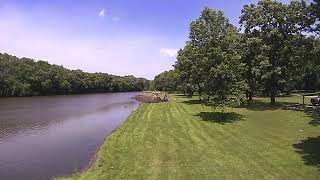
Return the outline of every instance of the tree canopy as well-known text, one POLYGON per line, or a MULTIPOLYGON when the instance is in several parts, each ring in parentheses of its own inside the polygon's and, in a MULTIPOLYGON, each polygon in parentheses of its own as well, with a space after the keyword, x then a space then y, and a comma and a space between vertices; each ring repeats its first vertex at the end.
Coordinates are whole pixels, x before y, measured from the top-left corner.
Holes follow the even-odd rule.
POLYGON ((275 103, 275 97, 278 92, 284 89, 288 89, 291 81, 295 81, 296 71, 302 70, 302 62, 305 58, 303 53, 296 53, 303 50, 304 46, 303 47, 304 34, 315 22, 316 18, 312 15, 310 13, 307 3, 303 1, 293 1, 288 4, 284 4, 278 1, 266 0, 261 0, 257 4, 245 5, 240 18, 240 23, 244 30, 245 35, 252 36, 260 39, 260 46, 255 47, 263 47, 260 54, 264 56, 264 58, 260 58, 260 64, 264 65, 259 67, 260 69, 264 90, 270 94, 271 103, 275 103))
MULTIPOLYGON (((193 65, 199 74, 198 77, 202 79, 202 84, 204 93, 203 95, 205 103, 212 105, 214 107, 219 107, 239 105, 242 100, 244 100, 244 95, 245 85, 243 79, 242 79, 243 65, 240 61, 239 46, 240 35, 235 28, 224 15, 222 11, 217 11, 206 7, 201 13, 200 17, 191 23, 190 32, 190 39, 189 43, 198 50, 196 63, 193 65)), ((185 49, 185 51, 189 51, 189 49, 185 49)), ((179 58, 177 63, 179 65, 179 58)), ((193 53, 192 51, 187 53, 193 53)))
POLYGON ((179 79, 179 74, 177 71, 171 70, 170 71, 166 71, 159 74, 160 75, 155 76, 154 81, 154 88, 161 91, 165 91, 172 92, 176 91, 179 79))
POLYGON ((70 70, 58 65, 52 65, 45 61, 34 61, 33 59, 25 58, 19 58, 6 54, 0 54, 0 96, 20 96, 43 95, 68 94, 83 93, 110 92, 140 91, 148 88, 148 80, 141 78, 137 78, 133 76, 117 76, 104 73, 89 73, 78 70, 70 70))
MULTIPOLYGON (((205 7, 201 12, 200 17, 190 23, 189 38, 184 48, 180 49, 177 56, 177 60, 174 66, 177 73, 179 73, 179 78, 175 82, 177 90, 184 92, 188 91, 192 95, 195 91, 202 97, 204 102, 215 107, 233 106, 242 103, 246 95, 250 102, 254 94, 270 96, 270 102, 274 105, 276 96, 281 93, 289 94, 293 89, 320 90, 320 74, 319 37, 315 34, 319 32, 319 1, 316 0, 311 3, 304 1, 292 1, 288 3, 283 3, 279 1, 269 0, 261 0, 254 4, 246 5, 242 8, 239 24, 242 29, 238 29, 229 22, 228 18, 224 16, 223 12, 205 7)), ((154 81, 155 87, 160 90, 163 86, 156 81, 154 81)))

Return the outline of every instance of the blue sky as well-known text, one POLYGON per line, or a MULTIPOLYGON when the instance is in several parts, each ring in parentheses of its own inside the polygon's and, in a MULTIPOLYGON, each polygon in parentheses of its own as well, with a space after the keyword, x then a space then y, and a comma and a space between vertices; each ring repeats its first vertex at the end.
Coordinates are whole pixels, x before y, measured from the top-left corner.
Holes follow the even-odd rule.
POLYGON ((119 75, 132 75, 152 79, 157 74, 165 70, 172 69, 175 59, 177 50, 183 47, 188 38, 189 25, 191 21, 197 18, 204 6, 222 10, 232 23, 236 25, 243 5, 257 2, 252 0, 130 0, 90 0, 85 1, 63 0, 48 1, 42 0, 0 0, 0 52, 4 52, 21 57, 30 57, 38 60, 40 59, 72 69, 81 69, 88 72, 104 72, 119 75))

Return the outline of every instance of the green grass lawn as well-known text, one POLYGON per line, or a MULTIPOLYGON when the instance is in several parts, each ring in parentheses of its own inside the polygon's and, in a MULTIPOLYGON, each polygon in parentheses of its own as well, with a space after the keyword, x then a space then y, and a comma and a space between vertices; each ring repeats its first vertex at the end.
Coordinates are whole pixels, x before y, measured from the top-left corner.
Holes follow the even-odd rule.
MULTIPOLYGON (((199 104, 196 98, 190 99, 179 96, 171 96, 170 103, 144 104, 130 116, 128 120, 109 136, 97 155, 97 160, 89 170, 79 175, 75 175, 69 179, 105 180, 110 179, 269 179, 320 179, 320 122, 318 114, 289 110, 283 110, 279 107, 270 107, 264 103, 268 99, 263 99, 258 103, 245 108, 226 109, 226 120, 221 120, 219 113, 215 112, 209 107, 199 104)), ((301 97, 286 97, 277 99, 277 101, 290 102, 297 102, 301 97)))

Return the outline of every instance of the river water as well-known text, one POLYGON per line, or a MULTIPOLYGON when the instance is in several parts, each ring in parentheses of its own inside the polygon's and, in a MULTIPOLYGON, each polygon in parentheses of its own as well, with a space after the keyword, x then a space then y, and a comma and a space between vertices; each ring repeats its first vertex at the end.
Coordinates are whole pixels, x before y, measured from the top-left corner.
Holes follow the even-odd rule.
POLYGON ((131 98, 137 93, 107 93, 105 94, 77 95, 63 96, 28 97, 10 98, 0 98, 0 180, 46 180, 58 176, 66 176, 76 172, 88 166, 90 161, 99 147, 103 142, 106 136, 127 119, 130 113, 138 107, 140 103, 131 98))

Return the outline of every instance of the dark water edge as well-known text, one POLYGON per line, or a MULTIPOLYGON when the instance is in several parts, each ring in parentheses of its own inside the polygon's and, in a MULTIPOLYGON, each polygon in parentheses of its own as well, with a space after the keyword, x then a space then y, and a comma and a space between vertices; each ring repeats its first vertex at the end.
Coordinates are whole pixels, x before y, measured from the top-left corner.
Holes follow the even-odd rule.
POLYGON ((111 132, 127 119, 131 112, 135 110, 140 104, 132 98, 138 93, 132 93, 116 93, 61 96, 50 96, 7 98, 0 98, 0 179, 20 180, 37 179, 44 180, 59 176, 67 176, 88 166, 90 160, 94 157, 95 153, 106 137, 111 132))

